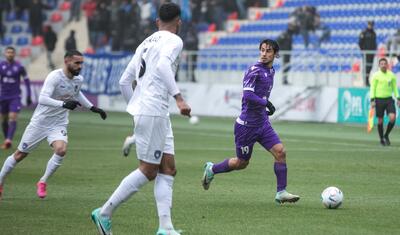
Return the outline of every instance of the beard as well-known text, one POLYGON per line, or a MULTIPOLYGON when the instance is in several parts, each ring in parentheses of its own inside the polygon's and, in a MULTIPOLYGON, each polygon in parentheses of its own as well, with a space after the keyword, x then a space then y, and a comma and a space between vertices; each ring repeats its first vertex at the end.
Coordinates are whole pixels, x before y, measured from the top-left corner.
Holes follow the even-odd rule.
POLYGON ((68 71, 74 76, 76 76, 80 74, 81 69, 75 69, 75 70, 70 67, 69 66, 68 71))

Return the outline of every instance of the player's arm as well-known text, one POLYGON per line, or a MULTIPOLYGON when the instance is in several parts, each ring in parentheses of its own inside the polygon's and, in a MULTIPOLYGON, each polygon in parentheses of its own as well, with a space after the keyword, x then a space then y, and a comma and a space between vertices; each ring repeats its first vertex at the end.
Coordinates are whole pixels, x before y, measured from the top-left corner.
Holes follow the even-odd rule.
POLYGON ((141 55, 142 54, 138 53, 139 49, 139 47, 137 51, 133 57, 124 71, 119 81, 120 89, 122 95, 127 103, 128 103, 133 95, 133 91, 132 84, 133 82, 136 78, 136 66, 140 63, 141 55))
POLYGON ((392 83, 393 93, 394 93, 396 100, 397 98, 397 104, 399 108, 400 106, 400 98, 397 85, 397 79, 395 75, 393 73, 392 83))
POLYGON ((40 94, 39 97, 39 101, 38 99, 39 104, 54 107, 61 107, 72 110, 81 104, 77 101, 73 100, 65 100, 67 101, 57 100, 50 97, 53 93, 56 86, 56 81, 55 77, 49 76, 48 76, 45 81, 40 94))
POLYGON ((176 40, 177 41, 171 41, 171 45, 164 49, 160 55, 160 58, 156 66, 156 70, 160 78, 162 78, 167 88, 169 94, 175 98, 177 106, 179 109, 181 114, 185 116, 190 116, 191 109, 189 105, 185 101, 180 93, 176 83, 173 71, 171 66, 178 56, 181 50, 182 50, 183 44, 181 40, 180 41, 176 40))
POLYGON ((31 90, 30 81, 27 75, 27 73, 24 67, 22 67, 21 74, 23 78, 25 86, 26 86, 27 96, 27 101, 26 99, 27 106, 31 105, 32 104, 31 95, 31 90))
POLYGON ((376 75, 373 75, 372 78, 370 88, 370 97, 371 107, 374 108, 376 104, 375 103, 376 94, 376 90, 378 82, 377 78, 376 80, 376 75))

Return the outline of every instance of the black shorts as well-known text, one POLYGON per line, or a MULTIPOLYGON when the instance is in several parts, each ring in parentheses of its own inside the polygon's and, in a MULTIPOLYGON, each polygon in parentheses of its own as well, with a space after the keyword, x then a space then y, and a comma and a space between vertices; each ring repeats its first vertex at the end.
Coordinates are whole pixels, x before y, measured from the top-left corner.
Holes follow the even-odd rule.
POLYGON ((376 105, 376 117, 383 118, 384 116, 385 111, 386 109, 386 114, 392 113, 396 113, 396 110, 394 100, 390 97, 388 98, 377 98, 375 99, 376 105))

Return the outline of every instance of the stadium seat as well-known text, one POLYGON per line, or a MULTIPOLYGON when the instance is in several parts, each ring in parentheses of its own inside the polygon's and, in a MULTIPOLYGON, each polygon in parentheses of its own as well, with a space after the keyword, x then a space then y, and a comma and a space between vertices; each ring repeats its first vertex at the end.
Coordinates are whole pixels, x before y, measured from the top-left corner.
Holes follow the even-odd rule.
POLYGON ((1 42, 1 43, 4 47, 8 46, 12 46, 13 42, 13 38, 9 36, 5 36, 1 42))
POLYGON ((19 24, 16 24, 12 26, 10 32, 13 34, 18 34, 22 32, 23 31, 23 27, 19 24))
POLYGON ((17 38, 17 40, 16 45, 20 47, 27 46, 29 43, 29 38, 24 36, 17 38))
POLYGON ((32 55, 31 48, 29 47, 24 47, 23 49, 22 47, 19 53, 19 56, 23 58, 30 57, 32 55))

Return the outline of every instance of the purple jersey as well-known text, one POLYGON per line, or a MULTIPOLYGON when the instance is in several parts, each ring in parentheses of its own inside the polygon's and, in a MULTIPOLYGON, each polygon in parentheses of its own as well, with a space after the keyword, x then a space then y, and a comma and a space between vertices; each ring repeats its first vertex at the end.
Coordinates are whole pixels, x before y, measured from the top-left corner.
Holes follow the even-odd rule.
POLYGON ((22 79, 27 79, 27 74, 25 69, 19 62, 15 61, 11 63, 7 61, 1 61, 0 64, 0 100, 4 100, 16 98, 20 96, 21 92, 20 87, 20 82, 22 76, 24 78, 22 79))
POLYGON ((263 100, 262 104, 258 102, 252 102, 246 99, 245 93, 242 99, 242 109, 239 118, 242 125, 253 127, 262 126, 268 119, 266 108, 266 102, 270 95, 273 86, 273 82, 275 71, 273 67, 271 68, 266 67, 262 62, 258 62, 247 70, 243 79, 243 92, 253 92, 257 99, 263 100))

